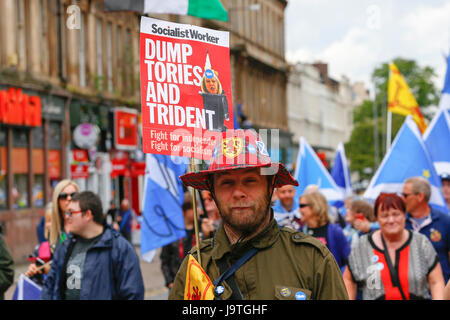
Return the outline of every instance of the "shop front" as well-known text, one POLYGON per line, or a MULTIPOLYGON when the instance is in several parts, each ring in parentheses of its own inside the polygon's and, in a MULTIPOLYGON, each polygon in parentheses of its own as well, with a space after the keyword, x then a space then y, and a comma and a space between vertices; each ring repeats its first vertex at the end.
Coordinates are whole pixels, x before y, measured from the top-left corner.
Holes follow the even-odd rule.
POLYGON ((112 169, 111 176, 114 180, 112 193, 117 205, 120 205, 120 201, 125 198, 129 200, 132 207, 136 214, 140 215, 142 211, 141 207, 145 172, 145 164, 144 155, 139 147, 139 137, 138 114, 135 109, 118 107, 113 110, 114 127, 113 132, 114 150, 111 150, 111 157, 112 169))
POLYGON ((80 100, 76 100, 71 103, 70 110, 71 122, 71 149, 69 153, 70 167, 70 176, 79 186, 81 190, 89 190, 95 192, 101 198, 104 211, 106 214, 112 200, 118 208, 122 199, 129 199, 132 206, 136 213, 140 215, 139 192, 139 181, 144 179, 138 177, 145 174, 145 162, 139 157, 138 144, 138 114, 136 109, 120 107, 113 107, 101 104, 95 104, 80 100), (140 169, 144 162, 144 170, 140 169))
POLYGON ((66 98, 16 87, 10 87, 2 86, 0 90, 0 224, 14 259, 20 261, 25 259, 37 243, 36 225, 44 211, 45 204, 50 201, 52 194, 52 186, 64 177, 63 167, 65 162, 64 149, 65 108, 66 98))
POLYGON ((67 169, 70 177, 77 183, 81 191, 89 190, 97 194, 101 199, 104 212, 108 210, 111 197, 111 179, 110 175, 111 171, 110 152, 112 148, 112 139, 110 111, 111 106, 101 103, 97 103, 81 99, 72 99, 70 106, 70 133, 71 137, 70 148, 68 152, 69 165, 67 169))

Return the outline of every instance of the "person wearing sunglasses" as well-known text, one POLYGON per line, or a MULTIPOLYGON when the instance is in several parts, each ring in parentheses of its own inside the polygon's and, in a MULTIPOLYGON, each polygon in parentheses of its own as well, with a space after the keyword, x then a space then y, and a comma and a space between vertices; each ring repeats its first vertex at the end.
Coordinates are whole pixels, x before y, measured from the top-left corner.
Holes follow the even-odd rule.
POLYGON ((303 193, 299 200, 299 206, 301 214, 301 221, 303 225, 302 229, 303 233, 310 235, 320 240, 325 245, 326 245, 333 255, 341 270, 342 273, 347 262, 347 258, 350 252, 350 246, 345 236, 341 227, 337 224, 331 222, 331 218, 329 214, 329 208, 327 200, 324 195, 317 191, 303 193))
MULTIPOLYGON (((50 225, 46 240, 48 241, 51 253, 52 255, 58 245, 59 246, 66 239, 69 232, 69 228, 66 222, 66 217, 64 213, 67 209, 69 203, 73 196, 78 192, 79 188, 77 184, 73 181, 68 179, 64 179, 55 186, 53 193, 51 205, 49 208, 51 210, 50 217, 50 225)), ((32 278, 43 273, 47 275, 51 267, 49 263, 44 266, 46 267, 41 270, 40 267, 33 262, 29 265, 25 276, 32 278)))
POLYGON ((70 232, 67 239, 57 247, 52 262, 52 266, 43 287, 41 299, 46 300, 142 300, 144 296, 144 285, 138 257, 134 248, 123 236, 106 224, 101 201, 97 195, 90 191, 86 191, 75 194, 66 209, 65 213, 70 232))
POLYGON ((432 195, 430 183, 424 177, 412 177, 405 180, 402 192, 402 200, 404 201, 407 213, 406 218, 406 228, 420 233, 426 236, 431 242, 439 257, 445 282, 449 281, 450 277, 450 217, 447 212, 440 211, 430 206, 429 201, 432 195))
POLYGON ((422 234, 408 230, 405 226, 406 220, 405 206, 400 196, 394 193, 381 193, 376 200, 374 206, 374 212, 379 225, 380 229, 365 235, 356 240, 352 247, 348 265, 343 275, 350 299, 355 299, 357 286, 362 290, 362 300, 400 300, 433 299, 442 299, 444 291, 444 281, 438 255, 429 240, 422 234))
POLYGON ((57 246, 65 240, 69 231, 68 227, 66 223, 66 217, 64 213, 67 209, 69 203, 72 198, 79 190, 78 185, 73 181, 68 179, 64 179, 57 184, 54 189, 52 200, 52 215, 49 239, 50 244, 53 248, 57 246))

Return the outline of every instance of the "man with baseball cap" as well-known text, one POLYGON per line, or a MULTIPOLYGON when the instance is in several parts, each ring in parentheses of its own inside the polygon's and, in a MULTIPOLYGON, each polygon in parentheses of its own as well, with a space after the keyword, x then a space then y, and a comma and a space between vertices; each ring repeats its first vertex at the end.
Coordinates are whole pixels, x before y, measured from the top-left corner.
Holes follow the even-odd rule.
MULTIPOLYGON (((208 170, 189 173, 180 177, 185 185, 201 190, 209 190, 216 203, 223 221, 214 237, 201 242, 200 249, 202 267, 214 284, 215 298, 223 300, 258 299, 348 299, 344 283, 338 266, 330 251, 319 240, 289 228, 280 228, 274 218, 273 211, 270 206, 273 189, 286 185, 298 186, 298 182, 294 179, 281 163, 271 163, 267 150, 263 142, 253 130, 230 130, 223 133, 216 146, 208 170)), ((184 295, 188 258, 183 260, 168 299, 183 299, 184 295)), ((191 249, 191 254, 198 260, 198 247, 191 249)))

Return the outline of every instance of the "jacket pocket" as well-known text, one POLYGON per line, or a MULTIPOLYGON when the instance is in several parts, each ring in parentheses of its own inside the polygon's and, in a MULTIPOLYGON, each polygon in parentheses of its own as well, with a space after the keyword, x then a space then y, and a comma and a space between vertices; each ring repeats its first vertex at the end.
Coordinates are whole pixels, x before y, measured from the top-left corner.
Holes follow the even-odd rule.
POLYGON ((275 298, 278 300, 310 300, 311 296, 311 291, 307 289, 297 287, 285 286, 275 286, 275 298))

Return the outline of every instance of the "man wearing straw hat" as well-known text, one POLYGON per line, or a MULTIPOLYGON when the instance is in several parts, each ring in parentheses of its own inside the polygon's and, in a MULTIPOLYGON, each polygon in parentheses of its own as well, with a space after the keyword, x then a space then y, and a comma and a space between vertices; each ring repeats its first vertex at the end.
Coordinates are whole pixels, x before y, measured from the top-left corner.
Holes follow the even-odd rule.
MULTIPOLYGON (((208 170, 188 173, 180 177, 185 185, 201 190, 210 190, 222 218, 222 223, 213 238, 202 241, 200 246, 192 249, 191 254, 198 260, 214 285, 214 294, 216 299, 228 300, 251 299, 289 299, 293 300, 318 299, 348 299, 344 283, 338 266, 330 251, 318 240, 289 228, 280 228, 274 218, 270 200, 274 189, 288 184, 298 186, 298 182, 294 179, 281 163, 272 163, 263 142, 253 130, 230 130, 223 133, 215 149, 208 170), (197 254, 200 250, 200 260, 197 254)), ((183 260, 168 299, 183 299, 185 287, 188 259, 183 260)))

